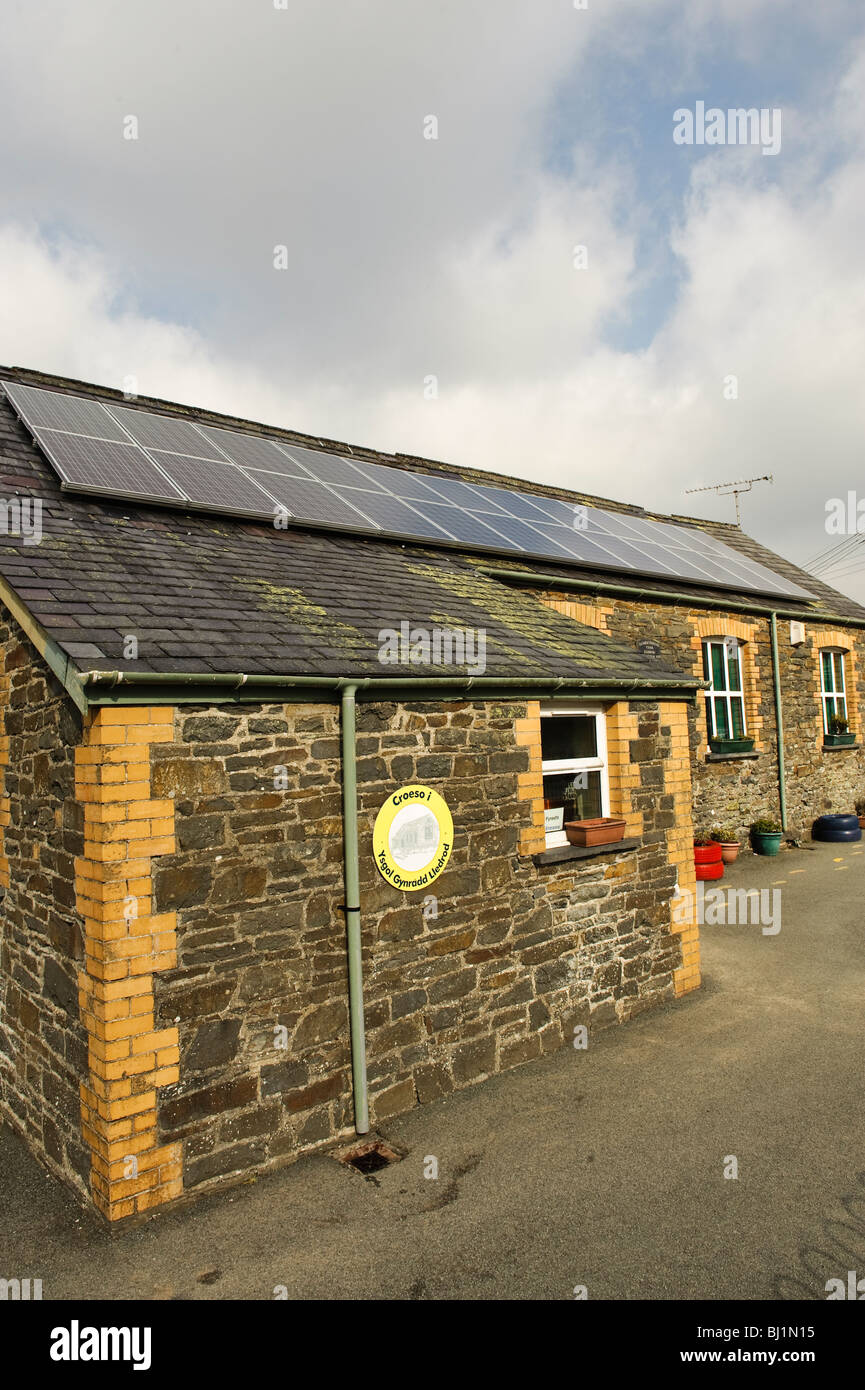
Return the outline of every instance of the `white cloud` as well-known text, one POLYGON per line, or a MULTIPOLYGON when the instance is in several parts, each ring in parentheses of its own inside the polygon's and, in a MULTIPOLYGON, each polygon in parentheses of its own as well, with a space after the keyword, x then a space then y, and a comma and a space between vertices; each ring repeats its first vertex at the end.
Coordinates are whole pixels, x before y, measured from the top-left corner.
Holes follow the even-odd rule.
MULTIPOLYGON (((732 517, 732 503, 685 497, 685 488, 772 471, 777 481, 745 499, 745 526, 779 550, 804 559, 830 542, 823 532, 824 499, 860 485, 865 393, 861 390, 865 168, 859 147, 865 47, 851 51, 847 76, 817 114, 785 109, 784 146, 776 160, 723 146, 697 161, 671 242, 684 278, 666 320, 643 351, 613 350, 606 329, 624 320, 653 267, 652 210, 620 152, 575 146, 573 166, 561 151, 556 173, 539 167, 544 123, 559 86, 623 38, 613 21, 639 12, 628 3, 607 17, 546 3, 543 23, 524 5, 346 5, 339 25, 312 4, 293 5, 291 16, 232 5, 115 7, 99 0, 70 28, 57 8, 58 30, 38 49, 33 10, 16 13, 17 38, 35 62, 10 74, 9 106, 29 100, 27 121, 0 171, 6 197, 0 247, 7 283, 0 341, 1 359, 115 385, 132 373, 142 391, 335 437, 470 464, 671 509, 732 517), (140 111, 143 139, 132 149, 119 138, 125 112, 140 111), (273 271, 270 252, 277 241, 289 244, 291 271, 273 271), (439 113, 441 139, 423 142, 422 117, 439 113), (588 270, 573 269, 574 245, 588 246, 588 270), (724 377, 738 377, 739 400, 724 400, 724 377), (439 399, 423 398, 428 374, 439 377, 439 399)), ((776 0, 726 10, 742 46, 784 13, 776 0)), ((711 28, 715 5, 690 6, 679 58, 686 68, 711 28)), ((668 159, 692 159, 670 142, 668 159)), ((635 18, 627 41, 640 47, 635 18)))

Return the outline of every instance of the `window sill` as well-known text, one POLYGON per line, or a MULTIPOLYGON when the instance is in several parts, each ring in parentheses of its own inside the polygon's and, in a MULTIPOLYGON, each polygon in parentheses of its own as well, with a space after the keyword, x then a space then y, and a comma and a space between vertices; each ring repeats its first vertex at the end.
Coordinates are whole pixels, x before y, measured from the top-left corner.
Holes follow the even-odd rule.
POLYGON ((754 750, 749 752, 719 753, 714 753, 710 752, 705 755, 705 762, 710 763, 750 760, 757 760, 761 755, 759 751, 754 750))
POLYGON ((860 741, 852 744, 841 745, 821 744, 821 752, 832 754, 855 751, 862 747, 860 741))
POLYGON ((639 838, 626 838, 619 841, 602 845, 584 847, 571 845, 558 846, 532 856, 533 863, 539 867, 563 862, 576 861, 625 852, 630 852, 638 848, 641 842, 639 838))

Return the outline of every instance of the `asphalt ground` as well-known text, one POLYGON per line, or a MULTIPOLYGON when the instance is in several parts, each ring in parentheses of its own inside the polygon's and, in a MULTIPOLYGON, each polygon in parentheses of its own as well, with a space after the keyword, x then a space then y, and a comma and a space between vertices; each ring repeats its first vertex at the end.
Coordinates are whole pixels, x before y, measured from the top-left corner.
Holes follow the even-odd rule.
POLYGON ((720 886, 781 890, 781 930, 766 935, 759 924, 703 926, 704 987, 686 998, 592 1037, 587 1050, 566 1049, 389 1122, 379 1132, 405 1157, 366 1178, 322 1153, 131 1229, 112 1232, 44 1171, 10 1130, 0 1130, 0 1275, 43 1279, 43 1299, 249 1299, 562 1300, 584 1285, 590 1300, 826 1299, 825 1280, 865 1269, 865 1029, 865 851, 855 845, 806 845, 771 858, 742 855, 720 886))

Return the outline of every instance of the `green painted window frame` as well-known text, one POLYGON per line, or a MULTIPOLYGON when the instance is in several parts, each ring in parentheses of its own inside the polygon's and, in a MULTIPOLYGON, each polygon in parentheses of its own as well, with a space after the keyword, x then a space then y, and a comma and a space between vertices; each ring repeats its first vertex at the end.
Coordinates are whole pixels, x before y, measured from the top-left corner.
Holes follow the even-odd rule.
POLYGON ((849 721, 847 698, 845 648, 820 648, 821 701, 824 736, 831 733, 830 724, 831 717, 839 717, 849 721))

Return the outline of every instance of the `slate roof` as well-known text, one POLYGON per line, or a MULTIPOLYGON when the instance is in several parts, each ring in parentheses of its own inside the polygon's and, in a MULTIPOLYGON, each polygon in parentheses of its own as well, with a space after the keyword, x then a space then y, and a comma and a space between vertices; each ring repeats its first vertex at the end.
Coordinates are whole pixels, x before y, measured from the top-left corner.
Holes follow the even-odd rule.
MULTIPOLYGON (((534 595, 502 584, 478 571, 478 557, 426 544, 389 541, 294 528, 283 531, 252 522, 62 492, 56 474, 4 398, 0 402, 0 499, 22 494, 43 499, 43 540, 26 546, 20 537, 0 534, 0 576, 79 671, 104 670, 334 676, 418 675, 417 667, 379 663, 380 630, 399 626, 485 629, 487 675, 504 678, 608 678, 617 685, 657 676, 660 683, 676 674, 668 667, 540 605, 534 595), (137 658, 123 654, 128 635, 138 638, 137 658)), ((818 593, 831 611, 865 618, 865 611, 740 534, 737 528, 687 519, 818 593)), ((354 448, 352 454, 431 473, 443 473, 514 485, 514 479, 354 448)), ((0 376, 105 399, 123 399, 116 392, 30 371, 0 368, 0 376)), ((158 401, 140 400, 141 407, 262 433, 262 427, 158 401)), ((645 515, 641 509, 533 484, 536 491, 645 515)), ((575 569, 515 559, 500 564, 555 575, 573 574, 575 569)), ((268 428, 267 434, 313 447, 334 447, 335 442, 268 428)), ((500 563, 485 555, 484 566, 500 563)), ((428 675, 449 673, 443 666, 428 675)))

